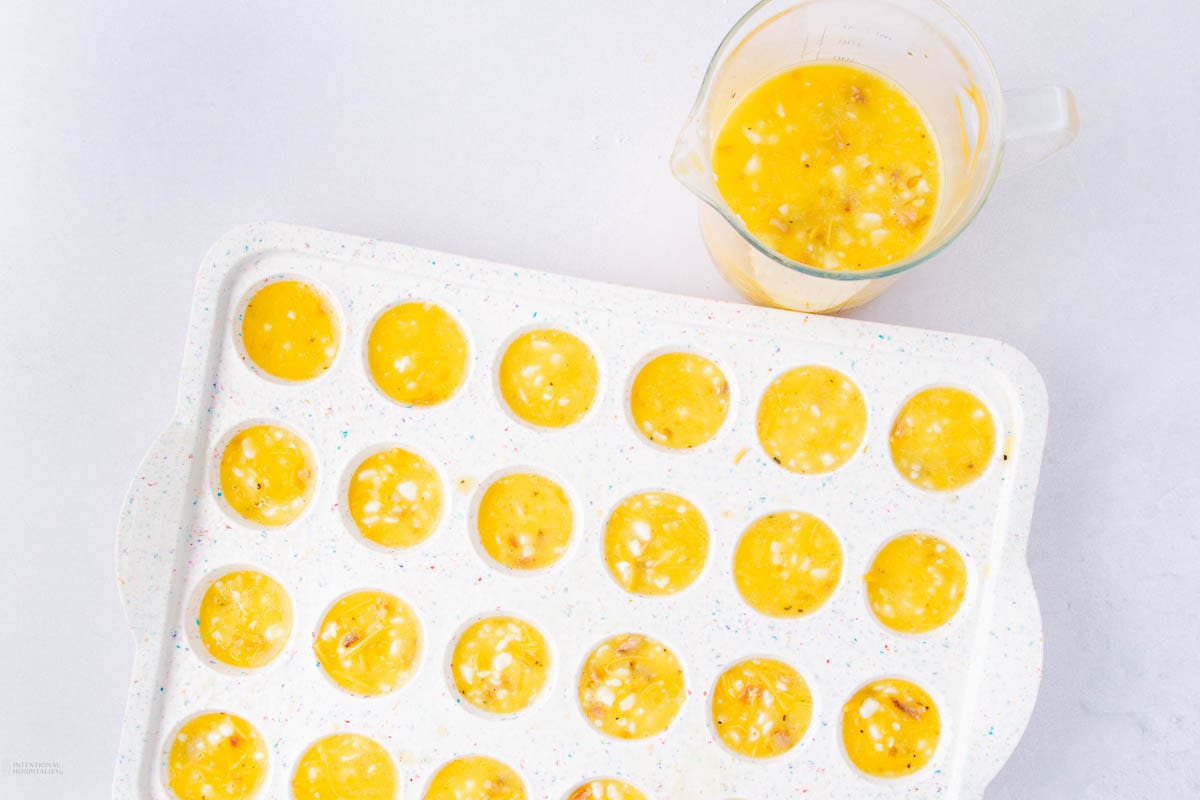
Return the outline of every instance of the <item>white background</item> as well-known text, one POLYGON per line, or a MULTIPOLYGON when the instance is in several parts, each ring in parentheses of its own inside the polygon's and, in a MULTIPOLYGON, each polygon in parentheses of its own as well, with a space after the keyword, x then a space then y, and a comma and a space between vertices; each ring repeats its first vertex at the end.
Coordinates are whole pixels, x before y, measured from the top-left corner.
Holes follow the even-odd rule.
MULTIPOLYGON (((2 2, 0 9, 0 683, 0 798, 107 797, 133 650, 114 586, 114 530, 120 504, 141 454, 171 417, 195 269, 210 242, 239 222, 271 218, 452 251, 551 271, 700 296, 736 299, 711 266, 698 237, 693 199, 668 174, 667 157, 712 50, 749 3, 714 0, 571 2, 341 2, 307 13, 295 3, 2 2), (57 760, 62 776, 14 778, 4 764, 13 760, 57 760)), ((999 184, 982 215, 956 244, 856 317, 1001 338, 1026 351, 1050 386, 1052 418, 1029 555, 1045 619, 1045 675, 1031 727, 988 798, 1184 798, 1200 796, 1200 215, 1200 89, 1196 5, 1178 0, 960 1, 957 5, 987 44, 1007 87, 1068 84, 1078 95, 1083 133, 1068 154, 999 184)))

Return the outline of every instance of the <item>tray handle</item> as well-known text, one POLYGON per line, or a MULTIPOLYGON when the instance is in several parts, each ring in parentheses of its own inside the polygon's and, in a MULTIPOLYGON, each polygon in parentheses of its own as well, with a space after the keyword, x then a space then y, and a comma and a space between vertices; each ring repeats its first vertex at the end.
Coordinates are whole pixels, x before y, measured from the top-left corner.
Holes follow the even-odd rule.
POLYGON ((1004 560, 996 584, 1006 589, 995 596, 989 628, 980 634, 986 639, 974 650, 983 665, 975 686, 971 687, 974 697, 972 703, 977 710, 966 732, 966 746, 958 750, 964 763, 957 764, 956 774, 963 776, 962 791, 951 795, 963 798, 982 798, 988 784, 998 774, 1014 751, 1026 729, 1036 703, 1043 665, 1043 631, 1040 610, 1031 575, 1022 550, 1004 560))

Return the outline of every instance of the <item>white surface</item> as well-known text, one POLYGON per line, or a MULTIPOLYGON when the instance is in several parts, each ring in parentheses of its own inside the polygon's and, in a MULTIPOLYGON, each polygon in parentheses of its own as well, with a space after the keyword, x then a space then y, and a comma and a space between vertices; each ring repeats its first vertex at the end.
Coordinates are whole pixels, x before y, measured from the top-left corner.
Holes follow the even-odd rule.
MULTIPOLYGON (((295 4, 5 3, 0 11, 0 435, 0 768, 0 798, 107 797, 132 651, 112 576, 117 509, 141 454, 171 415, 194 271, 208 244, 237 222, 276 218, 628 284, 731 298, 701 249, 691 198, 667 174, 666 158, 711 50, 747 4, 714 0, 598 3, 342 3, 303 14, 295 4), (4 761, 58 761, 63 775, 12 777, 4 761)), ((990 48, 1006 86, 1064 83, 1076 89, 1084 132, 1068 155, 1000 184, 981 216, 957 244, 855 316, 997 337, 1025 350, 1047 378, 1052 425, 1029 552, 1046 624, 1046 673, 1031 727, 988 798, 1179 798, 1200 795, 1200 449, 1199 202, 1200 85, 1195 78, 1196 6, 1172 0, 1000 4, 967 0, 957 4, 990 48)))

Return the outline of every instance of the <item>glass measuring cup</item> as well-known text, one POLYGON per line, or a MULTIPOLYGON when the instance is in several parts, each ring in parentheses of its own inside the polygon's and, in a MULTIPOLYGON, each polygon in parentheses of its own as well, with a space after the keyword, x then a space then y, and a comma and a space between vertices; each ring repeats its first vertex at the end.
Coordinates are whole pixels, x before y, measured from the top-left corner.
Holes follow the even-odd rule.
POLYGON ((833 312, 853 308, 879 295, 903 273, 939 252, 958 236, 982 206, 1000 172, 1002 154, 1009 172, 1041 161, 1071 142, 1079 127, 1071 91, 1058 86, 1019 92, 1002 92, 994 67, 977 37, 950 8, 938 0, 762 0, 743 16, 721 43, 709 66, 696 101, 671 158, 672 171, 701 201, 701 232, 710 253, 727 280, 752 302, 812 312, 833 312), (802 63, 852 62, 880 72, 907 91, 923 111, 939 144, 943 170, 941 198, 928 234, 921 246, 906 258, 880 268, 861 271, 832 271, 806 265, 778 254, 749 232, 718 191, 712 169, 712 147, 723 123, 740 98, 768 78, 802 63))

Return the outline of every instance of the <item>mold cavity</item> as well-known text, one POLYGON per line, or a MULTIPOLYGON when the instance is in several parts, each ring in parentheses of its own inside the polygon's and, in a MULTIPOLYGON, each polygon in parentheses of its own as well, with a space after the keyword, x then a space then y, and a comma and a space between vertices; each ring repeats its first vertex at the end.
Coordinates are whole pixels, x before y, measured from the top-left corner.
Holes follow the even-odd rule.
POLYGON ((767 455, 785 469, 802 474, 826 473, 844 466, 860 450, 867 426, 867 407, 861 391, 846 375, 832 368, 821 366, 803 366, 786 372, 772 382, 764 393, 758 408, 757 425, 759 440, 767 455))
POLYGON ((783 511, 763 515, 745 530, 735 550, 733 568, 736 586, 745 602, 760 613, 773 617, 794 618, 811 614, 824 605, 836 590, 843 571, 843 550, 838 538, 828 524, 814 515, 796 511, 783 511))
POLYGON ((474 515, 474 524, 478 544, 487 558, 502 568, 519 571, 544 569, 558 562, 567 551, 573 534, 574 516, 571 502, 562 486, 547 476, 531 471, 511 471, 496 478, 484 489, 477 502, 474 515))
POLYGON ((195 627, 190 638, 219 665, 237 670, 254 670, 265 666, 278 657, 289 641, 293 626, 293 605, 285 588, 274 578, 256 569, 237 567, 228 569, 205 581, 194 610, 195 627))
POLYGON ((661 491, 648 491, 632 495, 621 502, 610 515, 606 527, 604 544, 606 564, 612 577, 628 592, 644 595, 666 595, 676 593, 692 584, 703 571, 709 548, 709 531, 703 516, 693 504, 678 495, 661 491))
POLYGON ((713 726, 721 742, 735 754, 756 759, 776 757, 788 752, 803 740, 812 718, 813 700, 808 684, 796 669, 781 661, 766 657, 747 659, 731 666, 721 674, 714 687, 711 701, 713 726))
POLYGON ((640 434, 656 444, 673 449, 692 448, 707 442, 716 435, 726 420, 730 405, 730 386, 724 374, 715 363, 699 355, 683 352, 670 352, 653 357, 638 372, 631 386, 629 399, 631 416, 635 427, 640 434))
POLYGON ((645 794, 632 785, 620 780, 609 778, 600 778, 591 780, 580 785, 569 793, 566 800, 646 800, 645 794))
POLYGON ((510 615, 497 615, 480 618, 469 624, 456 638, 450 656, 449 670, 452 684, 460 697, 472 708, 491 714, 512 714, 528 708, 543 695, 549 683, 553 664, 549 646, 543 634, 529 622, 510 615))
POLYGON ((243 427, 231 436, 221 451, 218 487, 220 496, 229 509, 244 520, 253 524, 274 527, 285 525, 295 520, 307 507, 315 491, 317 480, 316 461, 308 444, 301 436, 280 424, 260 423, 243 427))
POLYGON ((340 348, 340 330, 337 315, 325 294, 309 283, 294 279, 276 279, 257 289, 244 304, 240 318, 239 341, 242 352, 256 368, 270 377, 289 382, 310 381, 324 373, 334 364, 340 348))
POLYGON ((884 677, 864 685, 851 696, 842 708, 842 742, 845 754, 856 768, 870 776, 880 778, 901 778, 917 772, 929 763, 936 751, 941 732, 940 716, 937 706, 925 690, 913 682, 895 677, 884 677))
POLYGON ((366 541, 385 548, 407 548, 421 543, 434 533, 442 518, 445 502, 444 483, 436 468, 422 456, 401 447, 395 446, 375 450, 360 461, 348 479, 345 492, 347 512, 356 531, 366 541))
POLYGON ((450 313, 434 303, 411 301, 392 306, 379 315, 371 327, 366 343, 368 371, 377 387, 388 397, 399 403, 410 406, 431 406, 444 402, 456 393, 465 381, 468 367, 469 346, 463 329, 450 313))
POLYGON ((406 602, 386 592, 375 590, 360 590, 341 596, 325 613, 315 633, 313 649, 325 675, 336 685, 349 693, 364 696, 382 695, 398 689, 410 680, 418 667, 422 648, 422 631, 415 612, 406 602))
POLYGON ((356 733, 343 733, 323 737, 308 747, 298 761, 292 777, 292 797, 296 800, 326 800, 330 798, 356 798, 360 800, 395 800, 399 793, 400 781, 398 770, 391 756, 385 748, 371 738, 356 733))
POLYGON ((996 454, 996 427, 991 413, 981 399, 966 391, 952 386, 939 386, 925 389, 910 397, 895 418, 889 438, 889 444, 893 463, 902 477, 915 486, 932 491, 949 491, 961 488, 977 480, 986 470, 996 454))
POLYGON ((511 767, 491 757, 476 754, 459 757, 444 764, 433 776, 423 796, 424 800, 525 800, 528 796, 523 780, 511 767))
POLYGON ((175 800, 207 800, 219 796, 225 800, 249 800, 257 795, 266 782, 269 764, 267 747, 257 728, 242 717, 224 712, 202 712, 183 722, 171 736, 166 757, 166 783, 175 800), (214 787, 220 787, 220 795, 214 794, 214 787))
POLYGON ((686 696, 686 688, 682 666, 674 653, 661 642, 639 633, 627 633, 615 636, 598 645, 587 658, 579 678, 578 697, 581 709, 592 726, 601 733, 620 739, 641 739, 658 735, 667 729, 680 712, 686 696))
POLYGON ((593 406, 598 391, 600 376, 598 364, 592 351, 584 341, 571 333, 554 329, 537 329, 520 334, 505 349, 497 369, 498 390, 507 407, 518 419, 535 426, 550 428, 566 427, 582 420, 593 406))
POLYGON ((879 550, 863 579, 868 603, 877 620, 886 627, 899 633, 916 634, 929 632, 947 623, 959 610, 966 592, 967 582, 967 568, 962 556, 949 542, 930 534, 911 532, 893 538, 879 550))

